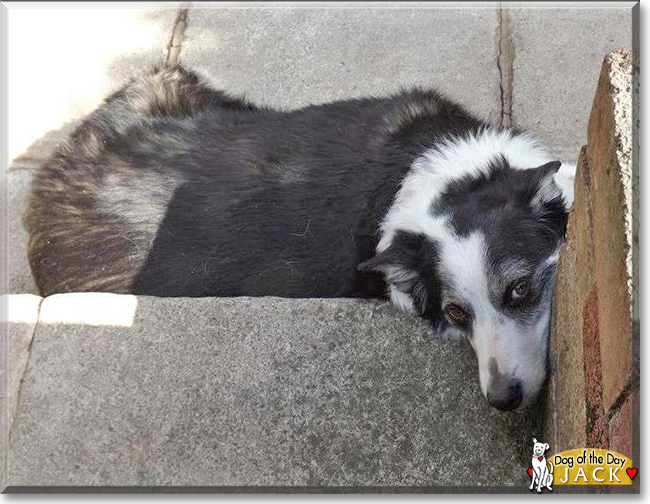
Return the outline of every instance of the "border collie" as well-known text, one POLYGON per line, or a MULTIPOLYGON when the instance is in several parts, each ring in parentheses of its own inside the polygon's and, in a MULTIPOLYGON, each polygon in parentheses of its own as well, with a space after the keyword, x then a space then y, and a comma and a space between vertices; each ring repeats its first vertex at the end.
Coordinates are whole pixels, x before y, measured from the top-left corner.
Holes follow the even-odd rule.
POLYGON ((426 318, 439 335, 467 338, 478 356, 481 389, 492 406, 507 411, 533 399, 546 377, 549 317, 558 254, 573 196, 573 166, 562 165, 524 131, 486 124, 433 90, 413 89, 384 98, 352 99, 285 112, 257 106, 213 88, 202 77, 179 66, 157 69, 121 88, 80 124, 69 140, 35 175, 26 222, 30 235, 29 260, 42 295, 73 291, 103 291, 161 296, 388 297, 400 309, 426 318))

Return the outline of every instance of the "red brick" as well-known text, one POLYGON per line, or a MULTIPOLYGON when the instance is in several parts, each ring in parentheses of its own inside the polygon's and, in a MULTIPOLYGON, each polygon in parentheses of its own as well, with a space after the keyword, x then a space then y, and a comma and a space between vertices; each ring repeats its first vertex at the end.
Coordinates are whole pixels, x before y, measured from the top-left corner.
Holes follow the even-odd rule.
POLYGON ((552 372, 549 383, 550 390, 548 419, 545 433, 553 453, 585 445, 586 438, 584 351, 583 332, 583 308, 587 296, 593 285, 593 260, 589 195, 589 170, 584 147, 579 158, 575 184, 575 199, 567 224, 567 238, 561 249, 557 275, 557 281, 551 328, 551 338, 550 359, 552 372))
POLYGON ((638 396, 629 396, 611 419, 609 423, 610 435, 610 449, 632 459, 633 457, 633 431, 632 418, 635 399, 638 400, 638 396))
POLYGON ((603 64, 588 126, 588 143, 587 156, 591 174, 591 201, 594 249, 594 273, 596 283, 601 286, 599 294, 599 315, 600 343, 603 385, 603 404, 606 411, 612 406, 630 380, 632 360, 631 286, 631 140, 631 54, 627 52, 609 54, 603 64))
POLYGON ((603 406, 602 383, 602 377, 600 357, 599 330, 599 317, 598 286, 596 285, 591 291, 584 306, 583 313, 584 361, 585 387, 586 415, 586 435, 588 447, 603 448, 607 449, 609 445, 609 427, 603 406))

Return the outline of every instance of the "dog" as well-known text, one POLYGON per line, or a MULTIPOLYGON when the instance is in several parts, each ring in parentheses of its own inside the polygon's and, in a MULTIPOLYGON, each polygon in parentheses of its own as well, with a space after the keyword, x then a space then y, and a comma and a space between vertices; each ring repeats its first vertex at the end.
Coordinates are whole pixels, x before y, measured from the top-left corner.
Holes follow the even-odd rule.
POLYGON ((491 405, 506 411, 532 400, 545 381, 550 307, 558 256, 573 195, 573 166, 560 164, 529 132, 485 123, 433 89, 413 88, 382 98, 351 99, 289 111, 260 107, 211 86, 204 77, 179 65, 156 69, 129 82, 80 123, 69 139, 35 174, 25 221, 29 234, 28 256, 41 295, 74 291, 100 291, 160 296, 251 296, 388 298, 399 308, 428 320, 439 336, 466 338, 478 355, 480 387, 491 405))
POLYGON ((532 471, 533 469, 532 481, 529 489, 532 491, 537 481, 537 492, 541 492, 541 488, 545 487, 552 492, 553 474, 554 467, 552 463, 547 461, 544 455, 545 451, 550 447, 547 443, 538 443, 536 439, 533 439, 533 444, 532 471))

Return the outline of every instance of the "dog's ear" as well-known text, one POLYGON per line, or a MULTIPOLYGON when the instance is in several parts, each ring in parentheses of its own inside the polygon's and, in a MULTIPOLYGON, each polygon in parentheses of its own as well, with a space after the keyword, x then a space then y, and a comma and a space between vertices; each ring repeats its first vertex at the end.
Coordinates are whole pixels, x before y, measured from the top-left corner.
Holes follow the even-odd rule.
POLYGON ((553 161, 527 171, 527 174, 532 177, 533 181, 534 194, 531 200, 532 207, 538 207, 557 198, 563 198, 562 192, 556 183, 554 178, 561 166, 561 162, 557 161, 553 161))
POLYGON ((425 286, 425 281, 421 273, 425 259, 426 239, 422 235, 406 232, 397 232, 390 246, 372 258, 358 265, 357 270, 364 272, 372 271, 382 273, 387 283, 401 292, 408 294, 412 298, 414 307, 419 314, 423 313, 427 300, 427 290, 425 286))
POLYGON ((538 188, 533 199, 533 202, 540 203, 548 202, 556 198, 561 197, 566 211, 569 211, 574 199, 574 185, 576 169, 576 165, 571 163, 563 163, 559 161, 553 161, 527 171, 536 179, 536 184, 538 188))
POLYGON ((537 442, 536 438, 533 438, 533 443, 536 444, 537 442))
POLYGON ((542 177, 551 176, 558 172, 562 164, 562 161, 551 161, 533 169, 540 173, 542 177))
POLYGON ((548 450, 550 447, 548 443, 546 443, 545 446, 545 450, 548 450))
POLYGON ((553 161, 529 170, 532 181, 533 192, 531 196, 530 204, 533 210, 538 216, 540 222, 559 237, 564 237, 568 215, 568 207, 564 192, 561 189, 556 182, 555 176, 562 165, 560 161, 553 161))
POLYGON ((374 271, 383 273, 388 277, 397 275, 401 276, 403 272, 410 271, 409 275, 416 274, 421 265, 423 257, 423 251, 426 241, 424 235, 402 231, 398 231, 395 235, 389 247, 380 252, 372 258, 364 262, 360 263, 356 268, 360 271, 374 271))
POLYGON ((403 258, 400 255, 399 251, 396 246, 391 245, 390 247, 379 253, 369 260, 359 263, 357 267, 358 271, 366 272, 371 271, 382 273, 388 277, 397 272, 397 270, 405 269, 403 258))

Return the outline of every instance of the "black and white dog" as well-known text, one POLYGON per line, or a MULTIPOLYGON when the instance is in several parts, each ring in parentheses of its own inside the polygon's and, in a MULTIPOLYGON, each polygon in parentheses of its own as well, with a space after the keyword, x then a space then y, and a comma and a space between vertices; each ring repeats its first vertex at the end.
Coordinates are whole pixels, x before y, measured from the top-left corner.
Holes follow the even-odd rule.
POLYGON ((288 112, 262 108, 214 89, 196 74, 177 66, 157 70, 133 81, 111 96, 75 130, 69 141, 36 174, 26 221, 30 236, 29 258, 41 294, 74 291, 104 291, 164 296, 389 297, 396 306, 430 320, 438 334, 467 337, 478 355, 481 388, 491 404, 506 411, 534 397, 545 379, 550 307, 558 255, 572 198, 574 166, 561 165, 526 132, 486 124, 432 90, 413 89, 385 98, 347 100, 288 112))

